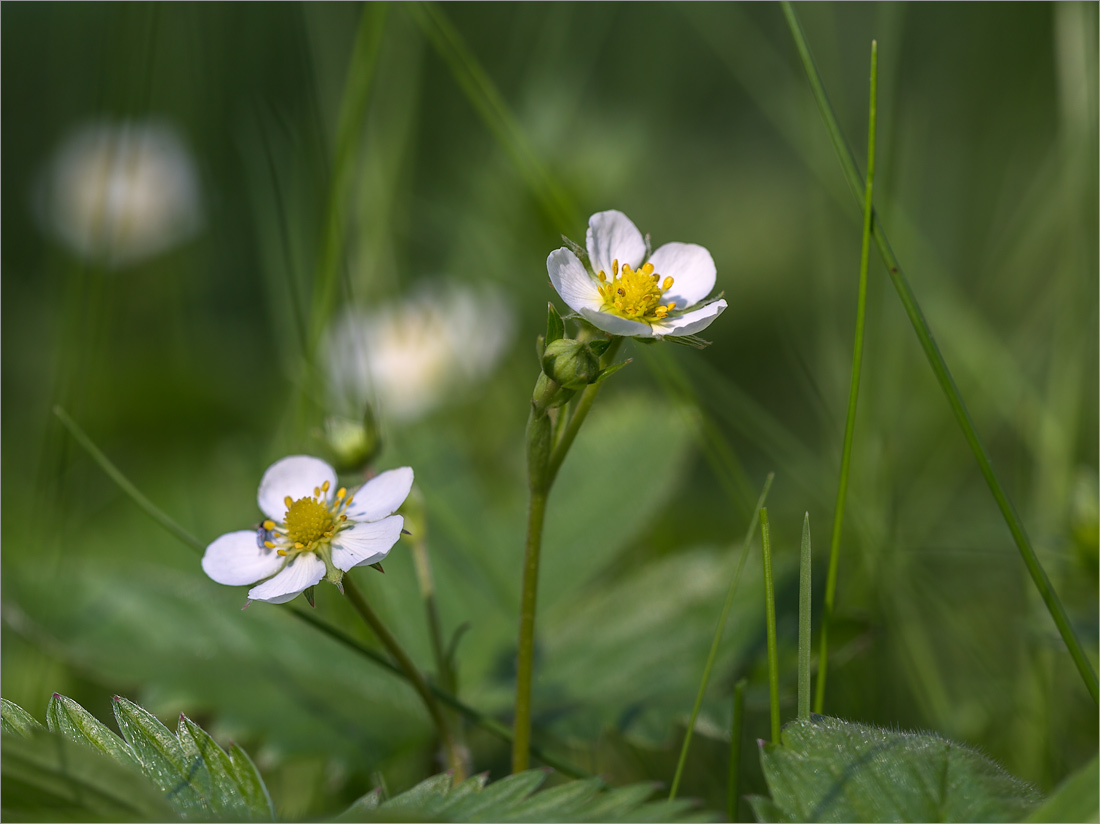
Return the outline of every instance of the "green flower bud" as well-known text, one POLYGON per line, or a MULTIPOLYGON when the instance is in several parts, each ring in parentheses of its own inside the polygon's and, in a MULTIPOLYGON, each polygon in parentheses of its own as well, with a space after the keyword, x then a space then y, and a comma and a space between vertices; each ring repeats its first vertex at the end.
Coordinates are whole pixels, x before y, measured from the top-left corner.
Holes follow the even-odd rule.
POLYGON ((324 423, 323 443, 334 467, 339 473, 363 470, 373 461, 381 450, 382 442, 379 429, 372 410, 368 407, 362 421, 357 421, 340 417, 328 417, 324 423))
POLYGON ((600 371, 599 359, 587 344, 580 341, 563 338, 547 344, 542 359, 542 367, 545 375, 567 389, 579 389, 595 381, 600 371))

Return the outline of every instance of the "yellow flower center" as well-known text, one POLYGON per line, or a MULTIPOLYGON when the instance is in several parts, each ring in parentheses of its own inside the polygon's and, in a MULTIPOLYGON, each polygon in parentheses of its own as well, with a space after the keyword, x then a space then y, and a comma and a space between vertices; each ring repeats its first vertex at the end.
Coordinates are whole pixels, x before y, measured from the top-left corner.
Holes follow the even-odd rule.
POLYGON ((623 264, 620 271, 619 261, 615 260, 612 265, 612 277, 609 282, 606 271, 600 270, 597 276, 600 282, 598 289, 604 301, 602 310, 630 320, 649 322, 663 319, 675 306, 675 302, 661 303, 662 296, 673 284, 673 277, 666 277, 662 280, 652 264, 647 262, 640 269, 633 269, 627 264, 623 264))
POLYGON ((271 540, 264 540, 264 545, 284 556, 306 551, 321 551, 339 530, 348 525, 345 510, 353 501, 344 488, 338 490, 331 505, 327 502, 327 494, 330 487, 327 481, 320 487, 314 487, 313 496, 306 496, 295 500, 287 495, 284 500, 287 510, 281 526, 270 520, 266 520, 260 525, 264 531, 271 534, 271 540))

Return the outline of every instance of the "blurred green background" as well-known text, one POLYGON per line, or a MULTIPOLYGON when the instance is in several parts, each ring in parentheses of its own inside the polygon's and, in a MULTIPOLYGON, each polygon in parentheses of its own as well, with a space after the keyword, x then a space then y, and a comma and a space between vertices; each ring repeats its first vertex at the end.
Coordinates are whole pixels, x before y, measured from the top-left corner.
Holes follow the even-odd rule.
MULTIPOLYGON (((410 688, 274 608, 206 579, 195 554, 145 517, 69 437, 49 410, 61 403, 145 494, 203 540, 255 523, 257 480, 275 458, 319 449, 314 432, 333 405, 312 346, 330 313, 350 304, 373 311, 454 282, 498 289, 509 308, 487 311, 472 335, 509 325, 508 345, 483 375, 411 421, 380 415, 385 443, 377 468, 412 464, 425 500, 429 542, 445 631, 469 624, 457 647, 461 698, 509 721, 525 510, 522 436, 547 300, 555 300, 543 263, 563 232, 581 242, 590 212, 620 208, 659 244, 678 239, 709 247, 728 303, 705 351, 627 344, 634 363, 607 385, 551 496, 540 596, 535 739, 612 781, 668 780, 751 507, 768 471, 777 471, 769 505, 776 549, 785 718, 794 717, 797 545, 805 510, 814 528, 816 603, 820 604, 847 402, 861 225, 776 4, 472 4, 468 5, 136 4, 5 4, 2 11, 4 149, 2 254, 3 694, 41 718, 51 692, 68 694, 105 720, 116 692, 168 719, 182 711, 253 753, 285 818, 333 814, 379 779, 400 790, 436 769, 428 721, 410 688), (67 198, 55 160, 69 136, 89 123, 151 123, 170 129, 191 165, 190 225, 126 261, 75 246, 57 224, 67 198)), ((1097 645, 1097 8, 1095 4, 818 4, 795 6, 854 154, 864 158, 870 40, 880 51, 877 209, 980 432, 1095 665, 1097 645)), ((872 256, 864 362, 826 711, 841 718, 936 732, 979 747, 1045 792, 1097 750, 1097 713, 1029 578, 880 263, 872 256)), ((759 545, 748 561, 681 792, 722 808, 732 683, 749 676, 743 791, 763 790, 753 742, 768 731, 759 545)), ((432 659, 408 548, 398 545, 381 575, 355 575, 425 670, 432 659)), ((469 729, 475 768, 507 773, 506 747, 469 729)), ((370 642, 334 589, 319 588, 317 613, 370 642)))

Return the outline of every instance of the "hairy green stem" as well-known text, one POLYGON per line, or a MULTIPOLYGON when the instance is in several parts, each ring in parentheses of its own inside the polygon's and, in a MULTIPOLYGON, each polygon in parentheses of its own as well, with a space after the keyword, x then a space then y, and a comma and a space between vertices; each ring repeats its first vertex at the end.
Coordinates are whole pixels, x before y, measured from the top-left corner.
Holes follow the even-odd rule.
POLYGON ((764 505, 774 477, 774 472, 768 474, 761 492, 745 535, 742 541, 739 561, 733 577, 717 624, 692 713, 684 737, 679 758, 669 794, 670 801, 676 797, 685 766, 694 728, 717 655, 728 616, 747 558, 752 536, 756 529, 761 509, 764 505))
POLYGON ((397 639, 391 634, 364 598, 349 574, 345 574, 342 584, 346 596, 353 607, 373 631, 395 660, 423 701, 437 728, 456 784, 465 779, 465 768, 464 761, 453 738, 445 716, 422 674, 404 651, 397 639))
POLYGON ((778 744, 780 740, 780 728, 778 657, 776 631, 775 600, 770 535, 770 526, 766 506, 760 510, 760 521, 762 537, 763 572, 765 588, 765 600, 770 713, 772 743, 778 744))
POLYGON ((823 713, 828 651, 828 632, 834 611, 839 559, 840 542, 848 484, 862 361, 868 272, 873 210, 872 195, 874 174, 877 112, 877 42, 872 40, 868 143, 867 175, 864 199, 864 213, 852 371, 838 487, 830 544, 829 560, 820 633, 817 679, 814 701, 814 712, 823 713))
MULTIPOLYGON (((1094 702, 1100 705, 1100 687, 1097 676, 1060 600, 1039 560, 1018 514, 995 472, 968 410, 933 336, 913 291, 879 222, 873 218, 873 238, 921 346, 1016 544, 1034 585, 1042 598, 1094 702)), ((819 109, 850 187, 858 199, 862 189, 862 182, 851 151, 846 144, 797 18, 788 0, 781 0, 781 5, 819 109)))

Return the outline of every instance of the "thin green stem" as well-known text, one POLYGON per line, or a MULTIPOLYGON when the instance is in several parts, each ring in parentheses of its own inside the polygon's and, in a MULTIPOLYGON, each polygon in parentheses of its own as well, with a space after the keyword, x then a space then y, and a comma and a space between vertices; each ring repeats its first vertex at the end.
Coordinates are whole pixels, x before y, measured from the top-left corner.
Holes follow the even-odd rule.
POLYGON ((809 517, 808 511, 804 519, 800 555, 799 578, 799 623, 797 661, 797 717, 801 719, 809 718, 811 701, 810 672, 811 650, 812 585, 811 547, 809 517))
MULTIPOLYGON (((1008 527, 1035 586, 1043 600, 1094 702, 1100 705, 1100 687, 1097 676, 1060 600, 1038 558, 1020 518, 994 470, 971 417, 914 294, 879 222, 872 217, 874 240, 921 346, 1008 527)), ((812 91, 850 187, 857 198, 862 190, 862 182, 851 151, 846 144, 816 68, 800 25, 789 1, 782 0, 781 5, 809 80, 812 91)))
POLYGON ((859 276, 855 336, 849 398, 844 437, 839 481, 831 535, 829 559, 820 636, 816 692, 814 700, 814 711, 823 713, 828 651, 828 632, 835 606, 835 596, 839 562, 840 542, 848 484, 862 362, 868 272, 873 210, 872 195, 874 174, 877 113, 877 41, 872 41, 869 116, 867 175, 864 199, 864 215, 859 276))
POLYGON ((771 733, 773 743, 778 744, 780 740, 780 727, 778 656, 776 633, 775 601, 770 534, 770 527, 766 507, 760 509, 760 521, 762 536, 763 571, 764 577, 769 686, 771 733))
POLYGON ((740 776, 740 757, 744 710, 744 693, 747 683, 747 679, 741 677, 734 686, 730 744, 729 766, 727 790, 727 816, 730 823, 738 820, 738 811, 740 776))
POLYGON ((69 416, 60 406, 54 406, 53 412, 70 433, 107 475, 151 518, 189 547, 200 553, 205 550, 206 544, 179 525, 141 493, 95 445, 88 436, 69 416))
POLYGON ((465 779, 465 766, 451 733, 445 716, 428 684, 416 666, 404 651, 398 641, 388 630, 364 598, 349 574, 345 574, 342 584, 348 600, 394 658, 410 683, 421 697, 438 730, 456 784, 465 779))
POLYGON ((741 545, 740 557, 734 574, 717 624, 692 713, 684 737, 678 762, 669 793, 670 802, 676 797, 684 770, 695 725, 718 652, 724 630, 747 558, 752 536, 756 529, 761 509, 764 505, 774 477, 774 473, 769 473, 766 479, 741 545))
POLYGON ((527 537, 525 553, 517 662, 517 689, 515 711, 512 768, 514 774, 528 769, 531 732, 531 698, 533 674, 534 642, 534 631, 540 551, 547 496, 546 490, 532 490, 530 498, 527 537))
POLYGON ((447 660, 440 619, 434 591, 434 581, 426 543, 421 533, 412 542, 412 554, 418 583, 428 623, 430 639, 439 682, 449 691, 453 692, 455 688, 450 667, 447 660))
MULTIPOLYGON (((552 484, 565 458, 602 386, 604 381, 600 380, 585 388, 578 400, 566 427, 552 453, 548 472, 549 482, 548 486, 552 484)), ((611 343, 601 359, 601 366, 606 367, 612 363, 623 341, 622 337, 617 336, 612 338, 611 343)))

